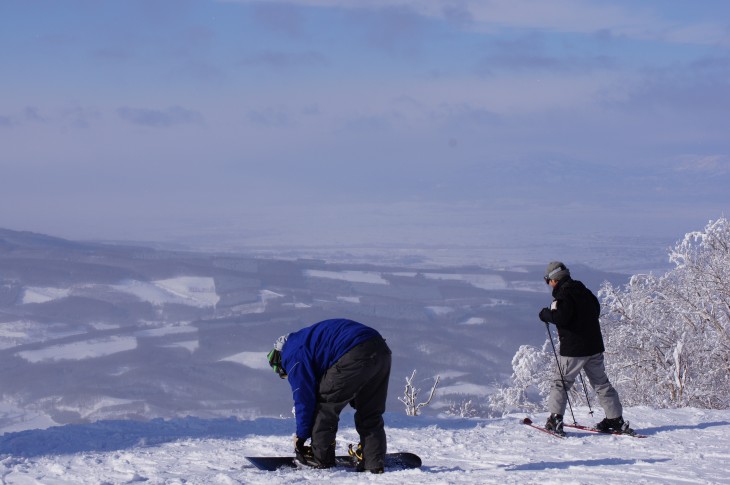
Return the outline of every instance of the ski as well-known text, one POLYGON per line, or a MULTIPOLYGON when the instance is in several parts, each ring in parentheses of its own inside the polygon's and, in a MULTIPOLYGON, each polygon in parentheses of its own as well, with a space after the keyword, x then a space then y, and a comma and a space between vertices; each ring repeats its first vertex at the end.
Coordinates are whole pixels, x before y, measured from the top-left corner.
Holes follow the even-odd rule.
POLYGON ((548 434, 553 436, 557 438, 565 438, 565 436, 563 433, 562 435, 547 429, 534 424, 532 420, 528 417, 525 417, 521 422, 521 423, 548 434))
MULTIPOLYGON (((616 431, 605 432, 591 426, 587 426, 576 424, 571 424, 563 422, 563 426, 588 432, 599 434, 611 435, 626 436, 637 438, 647 438, 648 435, 639 434, 634 431, 623 433, 616 431)), ((533 428, 559 438, 565 438, 565 436, 546 429, 545 428, 534 424, 532 420, 528 417, 526 417, 520 422, 533 428)))
POLYGON ((628 432, 623 433, 618 431, 611 431, 605 432, 591 426, 587 426, 576 424, 570 424, 564 422, 563 425, 564 427, 568 427, 598 434, 628 436, 636 438, 647 438, 648 435, 639 434, 632 430, 628 432))

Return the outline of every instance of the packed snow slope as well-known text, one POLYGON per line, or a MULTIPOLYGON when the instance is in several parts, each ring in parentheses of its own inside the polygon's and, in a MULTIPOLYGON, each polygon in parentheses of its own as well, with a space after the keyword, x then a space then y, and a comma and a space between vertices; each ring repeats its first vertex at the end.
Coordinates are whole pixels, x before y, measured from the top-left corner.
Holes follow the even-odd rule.
MULTIPOLYGON (((493 419, 443 418, 422 416, 412 417, 392 411, 385 415, 390 451, 412 451, 422 456, 423 466, 418 470, 388 471, 382 476, 337 469, 333 470, 290 469, 273 472, 260 471, 249 464, 244 456, 290 455, 293 419, 260 418, 255 420, 183 418, 170 420, 134 421, 104 421, 6 433, 0 439, 0 478, 4 484, 116 484, 135 483, 160 484, 256 484, 321 483, 436 484, 572 483, 713 484, 730 483, 730 410, 722 410, 629 408, 624 413, 635 428, 649 437, 645 439, 571 431, 566 439, 559 439, 521 424, 522 414, 493 419)), ((358 442, 350 414, 343 414, 337 449, 345 451, 347 443, 358 442)), ((587 409, 576 409, 577 421, 587 424, 597 420, 588 416, 587 409)), ((544 422, 546 414, 531 416, 536 423, 544 422)))

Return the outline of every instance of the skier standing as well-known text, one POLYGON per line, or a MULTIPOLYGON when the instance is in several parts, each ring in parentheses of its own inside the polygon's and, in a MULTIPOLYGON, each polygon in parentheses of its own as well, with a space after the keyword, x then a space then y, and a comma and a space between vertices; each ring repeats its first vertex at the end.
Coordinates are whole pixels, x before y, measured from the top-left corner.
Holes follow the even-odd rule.
POLYGON ((282 379, 287 378, 291 386, 295 405, 296 425, 295 447, 297 460, 304 464, 318 468, 329 468, 335 465, 335 440, 341 411, 349 403, 356 411, 354 417, 356 429, 360 437, 362 460, 358 469, 382 474, 384 467, 384 457, 387 447, 383 421, 391 366, 391 352, 381 335, 375 330, 360 323, 346 319, 329 319, 278 338, 268 357, 269 364, 282 379), (311 437, 311 447, 304 444, 311 437))
POLYGON ((597 298, 582 282, 572 279, 568 269, 562 262, 556 261, 548 264, 544 278, 545 282, 552 288, 553 301, 550 307, 543 308, 539 313, 539 317, 543 322, 556 324, 560 345, 559 365, 548 400, 550 415, 544 428, 563 435, 563 416, 567 401, 567 394, 583 368, 607 417, 595 426, 602 432, 630 432, 629 423, 623 420, 621 403, 617 392, 610 383, 605 371, 603 353, 605 349, 599 322, 600 304, 597 298))

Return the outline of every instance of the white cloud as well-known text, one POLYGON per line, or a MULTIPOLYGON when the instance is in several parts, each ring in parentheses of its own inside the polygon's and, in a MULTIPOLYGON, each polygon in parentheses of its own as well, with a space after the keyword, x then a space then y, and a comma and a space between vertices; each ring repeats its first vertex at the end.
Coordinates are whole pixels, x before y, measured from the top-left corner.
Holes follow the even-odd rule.
POLYGON ((22 304, 37 303, 43 303, 67 297, 71 291, 70 289, 45 287, 44 287, 28 287, 24 289, 22 300, 22 304))
MULTIPOLYGON (((505 28, 542 29, 560 32, 584 33, 609 32, 614 35, 640 39, 649 39, 667 42, 704 44, 727 44, 730 39, 730 35, 722 24, 710 21, 694 22, 687 20, 682 24, 662 18, 661 12, 631 3, 625 7, 619 2, 593 2, 582 0, 554 0, 547 2, 540 0, 462 0, 458 5, 459 18, 462 24, 481 31, 489 31, 505 28)), ((420 15, 452 21, 455 20, 455 3, 451 0, 362 0, 355 2, 348 0, 269 0, 270 4, 276 2, 305 7, 325 7, 349 9, 381 9, 406 8, 420 15)), ((224 2, 253 3, 256 0, 219 0, 224 2)))
POLYGON ((707 173, 721 175, 730 173, 730 155, 713 154, 711 155, 685 155, 679 158, 679 162, 675 170, 681 172, 688 172, 707 173))

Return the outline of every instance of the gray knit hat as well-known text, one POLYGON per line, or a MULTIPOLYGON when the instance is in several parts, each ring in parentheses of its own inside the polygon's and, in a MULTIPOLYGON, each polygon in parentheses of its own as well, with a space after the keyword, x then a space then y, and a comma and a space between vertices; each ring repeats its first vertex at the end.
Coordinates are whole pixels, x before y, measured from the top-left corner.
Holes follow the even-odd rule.
POLYGON ((549 263, 546 269, 544 277, 546 283, 552 280, 559 280, 565 277, 570 276, 570 272, 568 268, 562 262, 558 261, 554 261, 549 263))

